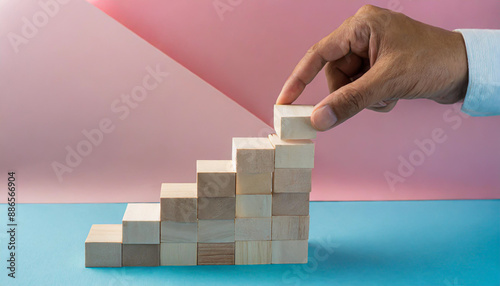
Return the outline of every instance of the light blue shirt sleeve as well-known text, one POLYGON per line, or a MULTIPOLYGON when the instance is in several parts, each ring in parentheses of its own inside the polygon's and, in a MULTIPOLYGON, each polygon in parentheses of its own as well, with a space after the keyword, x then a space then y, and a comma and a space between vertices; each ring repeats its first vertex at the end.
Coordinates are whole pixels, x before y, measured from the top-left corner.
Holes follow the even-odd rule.
POLYGON ((500 30, 466 29, 459 29, 454 31, 462 33, 464 39, 467 53, 469 78, 467 92, 462 107, 462 111, 472 116, 485 116, 500 115, 500 30))

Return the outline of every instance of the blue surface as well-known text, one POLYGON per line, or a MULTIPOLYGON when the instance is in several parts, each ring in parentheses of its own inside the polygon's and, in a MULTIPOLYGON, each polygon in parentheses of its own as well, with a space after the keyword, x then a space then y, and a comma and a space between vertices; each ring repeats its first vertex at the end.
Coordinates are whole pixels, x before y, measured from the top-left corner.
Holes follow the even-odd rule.
POLYGON ((6 205, 0 205, 0 227, 5 228, 0 233, 0 253, 2 264, 0 268, 0 285, 316 285, 493 285, 500 285, 500 201, 425 201, 403 202, 312 202, 310 209, 311 218, 309 248, 309 263, 304 265, 214 266, 133 268, 129 267, 112 269, 84 267, 84 242, 91 224, 120 223, 126 204, 50 204, 40 205, 24 204, 18 206, 18 269, 16 279, 7 278, 6 266, 6 205))

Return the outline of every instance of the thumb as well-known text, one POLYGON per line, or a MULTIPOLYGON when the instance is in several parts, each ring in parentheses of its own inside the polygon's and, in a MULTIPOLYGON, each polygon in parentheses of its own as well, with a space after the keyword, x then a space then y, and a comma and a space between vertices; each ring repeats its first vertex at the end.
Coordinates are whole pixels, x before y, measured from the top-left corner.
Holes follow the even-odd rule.
POLYGON ((382 85, 378 84, 379 81, 376 76, 377 73, 374 66, 362 76, 355 81, 341 87, 333 92, 316 105, 311 116, 311 122, 314 128, 320 131, 324 131, 336 126, 350 118, 365 108, 374 104, 384 99, 382 89, 382 85))

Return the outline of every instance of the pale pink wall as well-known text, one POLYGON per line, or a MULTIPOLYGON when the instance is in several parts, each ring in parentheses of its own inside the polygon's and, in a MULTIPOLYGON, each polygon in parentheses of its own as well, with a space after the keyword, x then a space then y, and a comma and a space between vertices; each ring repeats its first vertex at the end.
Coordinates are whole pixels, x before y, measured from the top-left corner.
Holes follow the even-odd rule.
MULTIPOLYGON (((448 29, 465 28, 500 28, 500 2, 495 0, 483 1, 463 1, 459 0, 437 1, 432 0, 416 1, 335 1, 327 0, 305 1, 198 1, 168 1, 98 0, 92 2, 99 8, 172 57, 266 122, 271 124, 272 106, 284 81, 308 47, 329 33, 364 4, 368 3, 400 11, 418 20, 448 29), (231 8, 218 15, 214 3, 221 7, 226 3, 231 8)), ((366 200, 472 198, 500 198, 500 134, 498 130, 500 118, 463 118, 449 106, 442 106, 426 101, 400 102, 391 114, 378 114, 367 111, 332 131, 319 135, 317 141, 312 200, 366 200), (428 138, 434 128, 441 128, 447 137, 403 183, 396 184, 394 189, 390 189, 384 175, 387 170, 396 174, 400 156, 408 157, 417 147, 413 141, 428 138)), ((299 102, 314 104, 327 94, 325 78, 321 75, 307 89, 299 102)))
MULTIPOLYGON (((28 203, 75 202, 124 202, 159 201, 161 182, 196 182, 196 159, 230 159, 232 136, 254 136, 269 131, 269 127, 214 88, 84 0, 75 0, 52 9, 53 16, 45 18, 38 0, 27 0, 16 2, 2 2, 0 9, 0 59, 0 180, 6 188, 8 171, 15 170, 18 184, 18 202, 28 203), (105 133, 101 136, 94 135, 93 145, 84 132, 99 128, 103 121, 114 127, 104 126, 105 133), (8 39, 8 35, 27 36, 17 51, 8 39), (33 21, 34 14, 41 26, 28 33, 22 19, 33 21), (80 147, 84 155, 78 161, 66 150, 66 146, 77 151, 79 146, 92 146, 88 149, 80 147), (59 179, 53 168, 53 162, 66 166, 59 179), (122 100, 123 96, 135 93, 137 98, 129 104, 122 100), (150 73, 149 68, 159 72, 150 73), (147 93, 144 97, 141 90, 147 93)), ((0 202, 5 202, 8 196, 5 192, 0 198, 0 202)))

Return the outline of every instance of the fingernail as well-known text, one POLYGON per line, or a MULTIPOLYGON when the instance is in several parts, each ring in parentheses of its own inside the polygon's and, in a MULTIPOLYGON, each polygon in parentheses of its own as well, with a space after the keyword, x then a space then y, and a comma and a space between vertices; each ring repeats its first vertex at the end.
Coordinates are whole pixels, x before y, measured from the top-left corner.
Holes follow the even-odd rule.
POLYGON ((373 105, 373 107, 386 107, 387 105, 387 103, 383 101, 381 101, 373 105))
POLYGON ((312 122, 315 128, 319 130, 325 130, 329 129, 337 122, 337 118, 335 114, 332 109, 328 105, 324 105, 324 106, 315 111, 312 115, 312 122))

